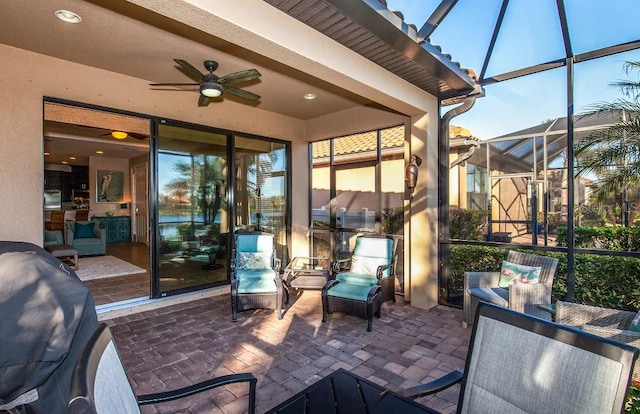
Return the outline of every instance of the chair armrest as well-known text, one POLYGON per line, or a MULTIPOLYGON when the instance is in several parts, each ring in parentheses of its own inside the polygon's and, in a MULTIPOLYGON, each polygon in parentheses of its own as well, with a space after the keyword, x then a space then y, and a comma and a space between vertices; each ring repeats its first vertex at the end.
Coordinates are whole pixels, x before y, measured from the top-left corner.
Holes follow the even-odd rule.
POLYGON ((525 305, 534 305, 550 303, 552 290, 551 286, 540 283, 534 284, 516 284, 509 287, 509 308, 521 312, 525 313, 525 305))
POLYGON ((439 392, 461 382, 464 374, 456 369, 448 374, 428 383, 417 386, 400 392, 401 395, 413 399, 439 392))
POLYGON ((497 287, 499 283, 500 272, 465 272, 464 277, 464 287, 465 291, 470 288, 483 287, 497 287))
POLYGON ((598 307, 567 302, 558 301, 556 304, 556 322, 564 325, 573 326, 591 325, 603 327, 614 328, 626 330, 630 325, 636 313, 634 312, 615 309, 598 307))
POLYGON ((73 245, 74 237, 74 231, 69 229, 67 229, 66 232, 65 244, 71 245, 71 246, 73 245))
POLYGON ((249 405, 255 404, 255 391, 257 380, 251 373, 241 373, 218 377, 200 383, 170 391, 144 395, 137 397, 139 405, 152 404, 166 402, 186 397, 218 387, 241 382, 249 382, 250 388, 249 398, 250 397, 249 405))
POLYGON ((102 243, 105 244, 106 244, 106 242, 107 234, 106 229, 103 229, 101 228, 96 230, 96 236, 101 239, 102 243))
POLYGON ((343 259, 334 261, 331 265, 333 274, 338 273, 345 270, 351 267, 346 265, 351 262, 351 258, 347 258, 349 259, 343 259))
POLYGON ((582 325, 582 330, 599 336, 611 339, 616 341, 625 343, 633 346, 640 349, 640 333, 632 331, 613 328, 604 327, 592 325, 582 325))
POLYGON ((393 276, 393 265, 391 262, 390 264, 378 266, 376 273, 376 278, 380 281, 383 277, 389 277, 393 276), (389 275, 388 276, 384 276, 383 273, 386 269, 390 269, 389 275))

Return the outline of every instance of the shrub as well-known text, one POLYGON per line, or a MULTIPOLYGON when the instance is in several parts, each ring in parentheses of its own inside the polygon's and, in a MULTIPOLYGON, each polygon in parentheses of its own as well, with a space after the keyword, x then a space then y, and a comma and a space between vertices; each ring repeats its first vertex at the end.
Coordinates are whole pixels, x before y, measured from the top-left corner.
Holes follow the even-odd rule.
MULTIPOLYGON (((580 248, 591 248, 612 250, 619 251, 640 251, 640 227, 576 227, 574 231, 574 239, 575 247, 580 248)), ((567 247, 567 228, 563 226, 557 228, 557 245, 567 247)))
POLYGON ((384 234, 400 234, 403 232, 404 216, 404 207, 398 207, 396 208, 384 208, 382 212, 382 226, 384 234))
POLYGON ((464 272, 469 270, 478 271, 499 271, 501 267, 502 261, 507 257, 507 251, 499 247, 463 245, 451 245, 450 264, 450 269, 449 290, 450 294, 458 294, 463 293, 463 284, 464 272))
POLYGON ((450 239, 473 240, 482 240, 484 234, 485 234, 487 219, 489 212, 484 210, 450 209, 450 239))
MULTIPOLYGON (((574 260, 574 302, 595 306, 635 311, 640 309, 640 271, 640 258, 583 254, 576 254, 574 260)), ((507 249, 497 247, 466 245, 451 245, 451 251, 449 291, 451 295, 462 293, 464 272, 469 270, 478 271, 499 271, 502 261, 508 253, 507 249)), ((554 257, 559 260, 554 279, 552 295, 554 299, 565 300, 567 293, 567 258, 565 253, 528 251, 524 249, 517 249, 525 252, 554 257)))

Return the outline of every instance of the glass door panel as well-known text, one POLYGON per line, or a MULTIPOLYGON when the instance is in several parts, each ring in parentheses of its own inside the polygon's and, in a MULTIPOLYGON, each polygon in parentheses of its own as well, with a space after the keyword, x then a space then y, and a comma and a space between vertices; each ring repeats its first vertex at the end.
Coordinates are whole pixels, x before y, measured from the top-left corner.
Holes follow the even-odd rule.
POLYGON ((289 262, 287 247, 287 161, 286 145, 282 143, 241 137, 235 137, 235 189, 234 193, 235 211, 235 230, 259 230, 274 234, 276 241, 276 252, 284 265, 289 262))
POLYGON ((349 168, 339 169, 336 170, 336 227, 358 230, 364 230, 375 231, 375 226, 376 208, 377 204, 376 179, 375 166, 350 166, 349 168))
POLYGON ((227 283, 227 249, 229 233, 226 192, 227 178, 227 135, 166 124, 159 124, 158 129, 158 199, 159 285, 161 295, 197 289, 207 286, 227 283))

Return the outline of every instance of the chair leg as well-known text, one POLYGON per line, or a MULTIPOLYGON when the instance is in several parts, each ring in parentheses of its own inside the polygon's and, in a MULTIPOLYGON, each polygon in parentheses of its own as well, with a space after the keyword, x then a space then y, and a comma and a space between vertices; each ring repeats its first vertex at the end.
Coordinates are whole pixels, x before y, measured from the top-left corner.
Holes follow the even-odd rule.
POLYGON ((326 294, 323 294, 321 299, 322 299, 323 314, 322 321, 322 322, 326 322, 328 318, 328 299, 326 294))
POLYGON ((233 294, 231 298, 232 316, 232 321, 235 322, 237 321, 237 296, 236 298, 233 294))

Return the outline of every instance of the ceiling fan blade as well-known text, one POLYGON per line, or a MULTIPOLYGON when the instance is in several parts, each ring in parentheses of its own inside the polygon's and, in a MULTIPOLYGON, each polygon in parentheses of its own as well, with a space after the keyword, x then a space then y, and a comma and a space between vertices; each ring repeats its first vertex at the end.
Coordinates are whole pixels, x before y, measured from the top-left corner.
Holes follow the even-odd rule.
POLYGON ((259 95, 249 92, 245 90, 233 87, 225 87, 224 89, 225 93, 227 93, 243 98, 250 100, 254 100, 256 101, 260 99, 261 98, 259 95))
POLYGON ((183 71, 191 77, 200 81, 204 81, 205 79, 205 75, 188 62, 184 60, 180 59, 174 59, 174 60, 183 70, 183 71))
POLYGON ((136 139, 140 140, 144 140, 148 138, 148 136, 144 134, 136 133, 128 133, 129 136, 136 139))
POLYGON ((205 96, 201 94, 199 94, 198 105, 200 107, 206 106, 211 102, 211 98, 205 96))
POLYGON ((224 85, 227 85, 244 82, 256 79, 262 75, 255 69, 249 69, 233 73, 220 77, 217 82, 224 85))
POLYGON ((201 84, 197 83, 152 83, 148 85, 151 86, 197 86, 201 84))

